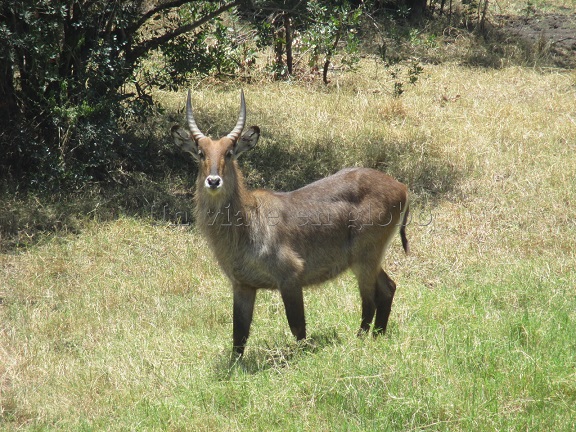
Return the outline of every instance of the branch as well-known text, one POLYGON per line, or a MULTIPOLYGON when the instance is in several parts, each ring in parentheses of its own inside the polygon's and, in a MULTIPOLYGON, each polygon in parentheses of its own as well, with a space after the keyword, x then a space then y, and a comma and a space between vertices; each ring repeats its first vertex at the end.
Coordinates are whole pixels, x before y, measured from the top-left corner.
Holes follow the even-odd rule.
POLYGON ((276 4, 273 2, 265 2, 261 4, 253 1, 249 1, 250 7, 258 11, 267 12, 285 13, 296 14, 306 14, 306 9, 302 10, 301 7, 306 5, 306 0, 299 0, 290 6, 288 5, 284 7, 282 5, 276 4))
POLYGON ((130 26, 127 30, 128 33, 134 33, 141 27, 153 16, 161 11, 169 9, 178 7, 191 2, 191 0, 175 0, 170 2, 158 5, 158 6, 152 9, 143 15, 134 25, 130 26))
MULTIPOLYGON (((198 27, 199 27, 228 10, 241 4, 243 0, 236 0, 220 7, 220 8, 197 21, 180 27, 163 35, 145 41, 135 46, 133 50, 128 55, 130 60, 134 61, 149 51, 156 48, 165 43, 183 34, 191 31, 198 27)), ((178 0, 170 3, 174 4, 179 2, 183 4, 190 1, 186 1, 178 0)))

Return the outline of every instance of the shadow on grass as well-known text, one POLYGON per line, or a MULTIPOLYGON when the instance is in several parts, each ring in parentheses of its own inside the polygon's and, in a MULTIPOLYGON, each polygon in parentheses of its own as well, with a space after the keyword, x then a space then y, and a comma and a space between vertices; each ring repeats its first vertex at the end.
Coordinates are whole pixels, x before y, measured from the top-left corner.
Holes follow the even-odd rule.
POLYGON ((0 253, 9 253, 23 250, 55 235, 79 234, 89 221, 105 222, 123 217, 144 218, 156 223, 193 224, 193 204, 191 192, 177 185, 170 184, 168 179, 157 181, 141 176, 137 176, 141 178, 130 180, 118 185, 92 185, 81 191, 51 193, 41 192, 30 192, 23 194, 15 194, 5 193, 0 196, 0 253))
POLYGON ((459 184, 466 174, 465 168, 452 163, 446 155, 428 145, 426 137, 416 137, 412 139, 396 140, 383 135, 374 137, 358 137, 356 142, 337 143, 328 138, 307 144, 305 151, 299 146, 291 146, 291 137, 274 137, 274 142, 270 142, 248 155, 241 163, 246 178, 251 187, 262 187, 282 191, 290 191, 304 186, 314 181, 330 175, 345 167, 365 167, 380 170, 405 183, 418 198, 434 205, 446 195, 457 193, 459 184))
MULTIPOLYGON (((547 12, 535 10, 527 10, 521 15, 496 15, 486 25, 485 29, 481 31, 477 29, 469 33, 471 42, 468 50, 462 59, 462 63, 473 67, 498 68, 509 66, 548 67, 570 69, 576 67, 576 15, 567 8, 563 11, 547 12)), ((446 40, 450 41, 450 35, 446 40)))
POLYGON ((222 356, 215 366, 214 370, 218 379, 222 380, 226 380, 230 379, 239 372, 251 375, 273 369, 277 370, 286 368, 292 365, 300 359, 309 354, 318 352, 327 347, 338 345, 342 342, 335 329, 328 329, 324 331, 313 333, 310 337, 303 341, 298 342, 294 341, 284 346, 270 346, 264 347, 248 346, 245 355, 239 358, 233 354, 222 354, 222 356))

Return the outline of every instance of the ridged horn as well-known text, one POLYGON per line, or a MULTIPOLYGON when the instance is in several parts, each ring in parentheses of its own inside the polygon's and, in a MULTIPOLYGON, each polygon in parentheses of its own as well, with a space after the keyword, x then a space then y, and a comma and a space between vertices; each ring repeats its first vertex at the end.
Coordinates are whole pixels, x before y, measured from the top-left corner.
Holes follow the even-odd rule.
POLYGON ((234 141, 237 141, 244 127, 246 119, 246 108, 244 94, 241 88, 241 105, 238 120, 236 125, 234 129, 226 136, 234 141))
POLYGON ((193 114, 191 100, 191 92, 189 89, 188 94, 186 108, 186 114, 188 125, 189 130, 191 133, 194 140, 197 141, 206 137, 199 129, 194 119, 193 114))

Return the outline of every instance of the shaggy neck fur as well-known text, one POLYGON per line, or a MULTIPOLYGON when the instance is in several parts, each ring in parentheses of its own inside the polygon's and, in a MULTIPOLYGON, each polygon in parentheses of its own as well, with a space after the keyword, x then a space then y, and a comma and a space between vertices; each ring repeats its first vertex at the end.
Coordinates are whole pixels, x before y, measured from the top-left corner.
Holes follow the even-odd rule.
POLYGON ((202 174, 198 176, 195 196, 196 204, 196 218, 198 226, 207 238, 219 262, 224 265, 228 257, 232 256, 231 251, 236 250, 249 242, 250 236, 249 232, 252 219, 256 216, 257 206, 256 200, 252 193, 246 187, 243 176, 238 168, 237 163, 233 162, 223 177, 223 185, 221 189, 214 193, 205 187, 202 174))

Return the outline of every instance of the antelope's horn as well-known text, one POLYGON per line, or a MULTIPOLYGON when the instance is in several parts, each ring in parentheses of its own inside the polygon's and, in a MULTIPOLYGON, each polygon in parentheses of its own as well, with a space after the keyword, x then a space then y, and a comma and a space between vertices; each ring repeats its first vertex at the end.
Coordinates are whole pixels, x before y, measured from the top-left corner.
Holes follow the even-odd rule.
POLYGON ((241 105, 238 120, 236 125, 234 129, 226 136, 234 141, 237 141, 244 127, 246 119, 246 108, 244 94, 242 89, 241 92, 241 105))
POLYGON ((186 108, 186 115, 189 129, 191 133, 194 140, 197 141, 205 137, 205 136, 199 129, 194 119, 193 114, 191 100, 191 92, 189 89, 188 94, 186 108))

